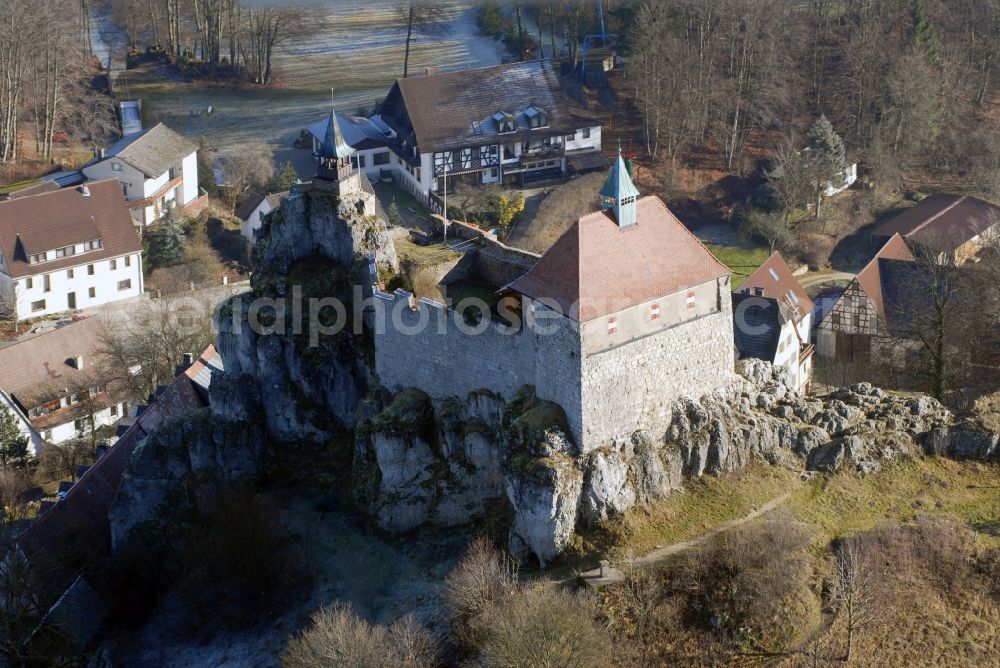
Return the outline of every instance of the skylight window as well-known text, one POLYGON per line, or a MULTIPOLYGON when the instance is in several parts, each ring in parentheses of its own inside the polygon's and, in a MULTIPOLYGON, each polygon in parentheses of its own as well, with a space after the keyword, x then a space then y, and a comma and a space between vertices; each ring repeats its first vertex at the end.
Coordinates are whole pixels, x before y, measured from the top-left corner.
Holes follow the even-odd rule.
POLYGON ((799 304, 799 299, 794 290, 789 290, 789 295, 791 299, 796 305, 799 304))
POLYGON ((779 278, 777 274, 773 268, 769 268, 768 271, 769 274, 775 282, 779 280, 779 278))

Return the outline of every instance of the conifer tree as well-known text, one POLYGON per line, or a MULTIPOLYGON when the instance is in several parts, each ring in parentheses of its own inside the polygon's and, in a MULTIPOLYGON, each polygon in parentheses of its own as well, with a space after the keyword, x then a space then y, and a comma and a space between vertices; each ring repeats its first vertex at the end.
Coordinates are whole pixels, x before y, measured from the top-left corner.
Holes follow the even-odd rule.
POLYGON ((286 161, 268 182, 267 187, 268 193, 274 193, 288 191, 293 185, 299 181, 298 174, 294 166, 290 161, 286 161))
POLYGON ((403 221, 397 204, 394 200, 390 205, 387 213, 388 221, 391 226, 403 226, 403 221))
POLYGON ((834 130, 832 125, 825 115, 821 115, 812 126, 807 134, 807 143, 812 152, 809 162, 809 169, 814 189, 816 219, 820 215, 823 193, 828 183, 836 182, 840 179, 846 165, 846 153, 843 141, 834 130))
POLYGON ((0 466, 23 469, 29 459, 28 444, 28 438, 21 433, 17 419, 11 410, 3 405, 0 409, 0 466))
POLYGON ((182 263, 184 256, 184 234, 177 220, 175 211, 171 207, 157 225, 155 229, 151 230, 148 237, 147 264, 151 270, 156 268, 173 266, 182 263))
POLYGON ((937 61, 938 55, 937 45, 928 11, 923 0, 913 0, 912 11, 912 24, 911 31, 914 42, 917 47, 924 55, 928 63, 933 63, 937 61))

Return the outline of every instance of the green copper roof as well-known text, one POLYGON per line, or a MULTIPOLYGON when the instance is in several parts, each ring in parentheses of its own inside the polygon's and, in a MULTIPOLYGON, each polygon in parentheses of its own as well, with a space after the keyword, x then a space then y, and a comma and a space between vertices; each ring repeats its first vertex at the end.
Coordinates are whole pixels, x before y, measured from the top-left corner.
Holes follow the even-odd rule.
POLYGON ((607 179, 600 191, 600 196, 613 198, 619 203, 626 197, 639 197, 639 192, 633 183, 629 175, 623 159, 619 150, 618 156, 612 167, 607 179))
POLYGON ((329 119, 326 128, 323 141, 318 150, 316 156, 322 158, 345 158, 350 156, 354 153, 354 149, 346 143, 337 121, 335 112, 331 110, 329 119))

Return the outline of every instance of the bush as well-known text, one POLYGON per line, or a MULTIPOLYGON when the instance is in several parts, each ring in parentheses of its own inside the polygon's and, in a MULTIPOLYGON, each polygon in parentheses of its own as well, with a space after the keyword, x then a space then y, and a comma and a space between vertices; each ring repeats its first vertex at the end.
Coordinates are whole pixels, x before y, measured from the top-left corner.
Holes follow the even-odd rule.
POLYGON ((478 537, 468 547, 463 557, 446 580, 444 598, 451 613, 453 633, 458 645, 468 648, 475 648, 480 644, 486 631, 483 627, 483 618, 486 613, 504 604, 516 588, 516 565, 511 557, 497 548, 492 541, 485 537, 478 537))
POLYGON ((310 627, 291 639, 281 659, 281 664, 286 668, 374 668, 383 666, 397 668, 421 668, 435 666, 438 662, 438 649, 435 637, 409 616, 401 618, 388 627, 371 624, 357 616, 348 605, 336 604, 319 609, 312 617, 310 627))
POLYGON ((612 648, 607 632, 596 623, 598 612, 593 600, 586 596, 553 589, 520 590, 503 606, 493 608, 485 615, 485 626, 489 629, 481 648, 483 663, 492 668, 532 668, 539 666, 554 668, 575 668, 579 666, 594 668, 610 665, 612 648))

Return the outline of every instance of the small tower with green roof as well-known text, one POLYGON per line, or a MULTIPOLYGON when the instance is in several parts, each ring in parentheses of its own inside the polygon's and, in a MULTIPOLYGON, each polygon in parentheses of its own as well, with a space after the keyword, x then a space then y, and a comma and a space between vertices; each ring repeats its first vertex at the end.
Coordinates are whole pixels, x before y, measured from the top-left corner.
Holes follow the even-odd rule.
POLYGON ((636 202, 639 196, 639 192, 632 181, 619 149, 618 156, 600 192, 601 208, 605 210, 612 209, 617 223, 622 229, 636 224, 636 202))
POLYGON ((336 184, 336 189, 340 195, 346 190, 355 190, 352 178, 352 162, 351 157, 355 150, 345 141, 337 120, 336 112, 331 110, 322 143, 314 153, 317 163, 317 171, 315 177, 317 183, 329 183, 336 184))

